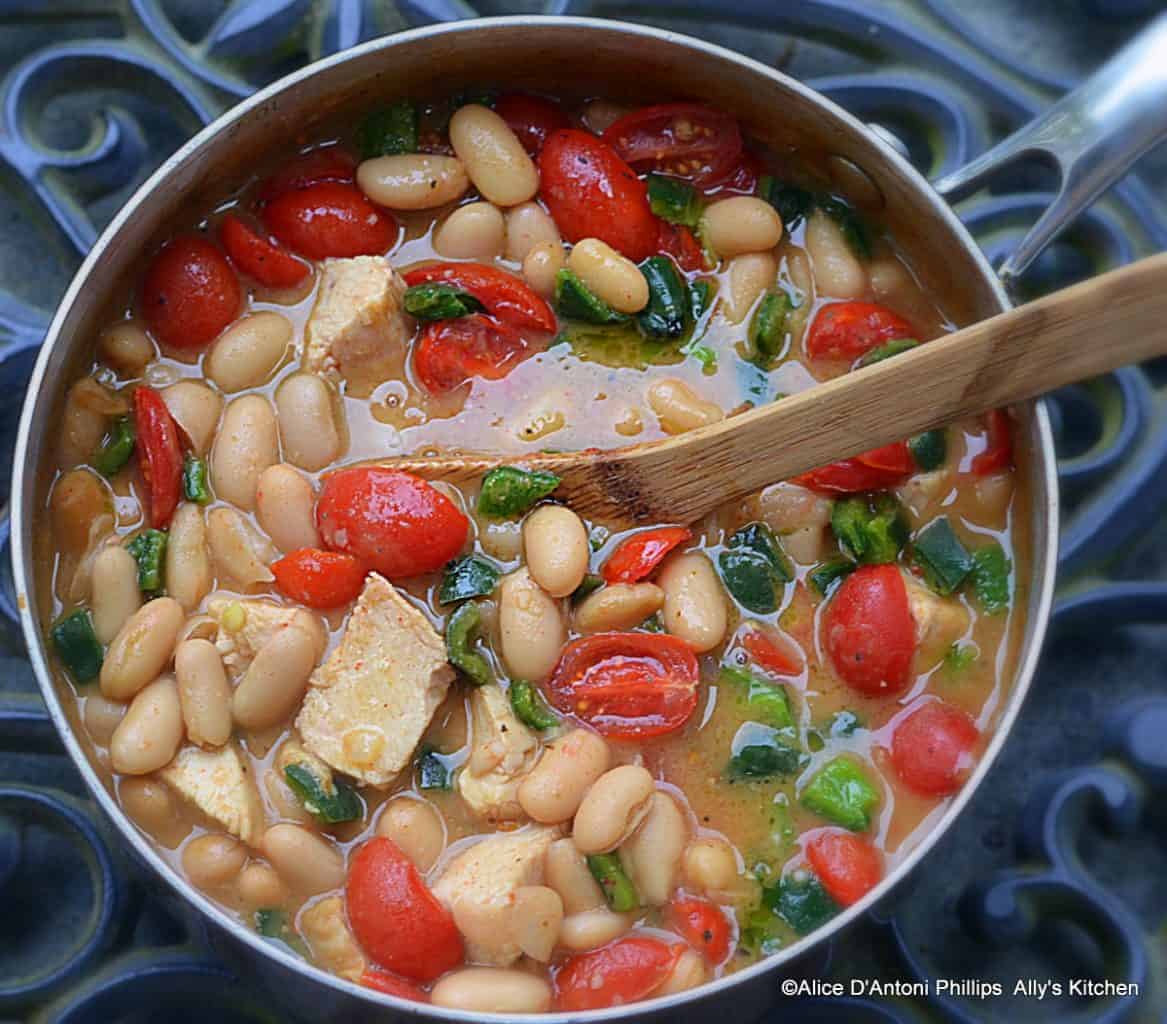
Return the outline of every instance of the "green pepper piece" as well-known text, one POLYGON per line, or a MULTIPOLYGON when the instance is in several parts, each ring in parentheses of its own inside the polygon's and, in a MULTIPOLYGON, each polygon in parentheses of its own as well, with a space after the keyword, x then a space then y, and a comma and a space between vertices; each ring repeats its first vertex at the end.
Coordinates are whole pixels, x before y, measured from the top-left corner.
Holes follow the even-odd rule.
POLYGON ((975 644, 953 643, 946 652, 944 658, 944 665, 947 672, 954 675, 960 674, 972 665, 979 656, 979 650, 975 644))
POLYGON ((919 469, 928 472, 938 469, 947 459, 947 438, 944 429, 934 429, 912 437, 908 442, 909 449, 919 469))
POLYGON ((286 765, 284 774, 287 784, 306 809, 321 824, 328 825, 359 819, 363 814, 364 808, 354 789, 341 781, 333 779, 330 786, 314 772, 307 762, 286 765))
POLYGON ((1010 581, 1011 564, 999 544, 994 543, 972 552, 971 577, 975 595, 983 610, 990 614, 997 614, 1008 608, 1010 601, 1010 581))
POLYGON ((729 548, 720 554, 718 561, 721 574, 727 588, 738 603, 748 610, 758 614, 769 614, 777 609, 781 586, 793 579, 793 569, 769 527, 760 521, 739 528, 729 539, 729 548))
POLYGON ((638 265, 648 284, 649 298, 647 305, 636 317, 640 329, 650 337, 672 339, 679 338, 686 331, 688 316, 688 297, 685 285, 672 260, 666 256, 656 255, 646 259, 638 265))
POLYGON ((108 478, 115 476, 128 462, 135 448, 135 433, 133 423, 129 416, 120 416, 112 421, 93 460, 94 468, 102 475, 108 478))
POLYGON ((649 202, 652 212, 662 220, 695 229, 702 214, 704 205, 701 195, 693 186, 680 180, 653 172, 647 175, 646 182, 649 202))
POLYGON ((588 540, 590 549, 594 552, 596 552, 603 548, 611 536, 611 532, 608 528, 601 525, 592 525, 588 531, 588 540))
POLYGON ((845 240, 856 256, 865 261, 871 258, 871 240, 868 226, 858 213, 846 200, 834 195, 819 195, 815 205, 838 224, 845 240))
POLYGON ((559 486, 560 478, 553 473, 542 471, 527 471, 509 465, 490 470, 484 477, 478 501, 478 513, 493 518, 509 517, 519 515, 553 492, 559 486))
POLYGON ((563 268, 557 272, 554 299, 557 311, 565 318, 577 320, 596 325, 608 325, 626 323, 631 319, 625 314, 618 312, 588 289, 577 275, 569 269, 563 268))
POLYGON ((693 358, 702 364, 704 374, 708 375, 717 372, 718 358, 716 352, 706 344, 689 342, 682 349, 685 355, 693 358))
POLYGON ((426 320, 457 319, 481 311, 485 308, 472 294, 449 284, 437 282, 429 282, 408 287, 404 295, 403 304, 406 312, 417 319, 426 320))
POLYGON ((855 568, 855 564, 846 560, 839 559, 820 564, 814 567, 808 574, 809 581, 821 595, 827 596, 836 584, 852 572, 855 568))
POLYGON ((692 282, 689 287, 689 303, 691 319, 695 322, 699 321, 712 305, 712 301, 716 294, 716 282, 708 278, 701 278, 692 282))
POLYGON ((862 767, 848 757, 838 755, 817 772, 803 789, 799 802, 807 809, 841 826, 857 832, 867 830, 871 823, 871 813, 879 802, 879 793, 862 767))
POLYGON ((889 494, 878 494, 853 497, 836 502, 832 510, 831 526, 843 554, 857 562, 867 564, 882 564, 895 561, 908 538, 908 529, 902 506, 889 494))
POLYGON ((941 516, 930 523, 918 533, 913 543, 913 557, 916 564, 922 569, 925 580, 940 595, 949 595, 960 586, 972 570, 973 561, 968 551, 956 535, 947 517, 941 516))
POLYGON ((780 182, 770 175, 764 175, 758 181, 757 194, 777 210, 783 223, 784 231, 788 233, 796 229, 814 206, 814 196, 808 191, 796 186, 780 182))
POLYGON ((513 680, 510 685, 509 691, 510 703, 517 718, 531 728, 540 731, 555 727, 560 719, 551 709, 536 686, 527 680, 513 680))
POLYGON ((575 606, 580 604, 592 593, 599 589, 604 585, 604 581, 602 577, 598 575, 588 573, 570 597, 571 604, 575 606))
POLYGON ((363 158, 368 159, 388 155, 398 155, 418 152, 418 114, 416 106, 408 100, 400 100, 385 108, 373 111, 366 115, 361 123, 358 134, 363 158))
POLYGON ((591 873, 602 889, 611 910, 618 912, 632 911, 640 907, 639 898, 634 885, 624 870, 616 853, 587 855, 587 864, 591 873))
POLYGON ((468 602, 460 605, 451 615, 447 623, 445 637, 448 660, 466 675, 474 685, 485 685, 494 681, 494 674, 489 661, 484 654, 473 648, 481 627, 481 612, 476 603, 468 602))
POLYGON ((164 587, 165 559, 168 536, 166 531, 147 529, 134 538, 126 547, 138 564, 138 587, 144 594, 153 595, 161 593, 164 587))
POLYGON ((882 361, 886 359, 918 347, 920 343, 916 339, 904 338, 889 341, 865 353, 857 362, 857 367, 865 367, 882 361))
POLYGON ((807 872, 795 871, 784 877, 775 885, 764 889, 763 902, 800 935, 806 935, 820 927, 838 913, 840 908, 826 891, 817 877, 807 872))
POLYGON ((438 598, 440 604, 449 604, 491 594, 497 585, 500 575, 498 567, 492 562, 481 556, 475 555, 467 555, 450 562, 445 566, 441 585, 439 589, 438 598))
POLYGON ((445 762, 443 755, 431 747, 425 746, 419 750, 416 760, 417 784, 420 789, 448 791, 452 788, 452 774, 445 762))
POLYGON ((183 470, 183 489, 185 499, 201 505, 208 504, 212 498, 209 484, 207 464, 205 460, 189 453, 184 457, 183 470))
POLYGON ((655 633, 665 633, 664 624, 659 612, 648 617, 634 629, 644 632, 655 633))
POLYGON ((788 776, 800 770, 807 756, 790 744, 794 726, 778 729, 756 722, 744 722, 736 733, 731 744, 731 757, 727 765, 726 776, 730 781, 752 780, 766 778, 776 775, 788 776))
POLYGON ((767 293, 761 301, 751 321, 749 332, 750 359, 762 366, 768 367, 785 354, 789 337, 787 320, 794 307, 790 296, 781 291, 767 293))
POLYGON ((780 732, 794 734, 795 724, 785 687, 762 679, 745 669, 732 665, 721 665, 719 680, 720 685, 734 687, 743 693, 750 710, 764 720, 765 724, 780 732))
POLYGON ((102 647, 95 634, 89 612, 84 609, 78 609, 57 620, 50 629, 50 638, 58 656, 73 679, 79 683, 86 683, 97 677, 101 669, 104 655, 102 647))
POLYGON ((284 911, 277 908, 263 908, 256 911, 254 915, 254 924, 256 932, 265 938, 282 938, 287 926, 287 919, 284 911))

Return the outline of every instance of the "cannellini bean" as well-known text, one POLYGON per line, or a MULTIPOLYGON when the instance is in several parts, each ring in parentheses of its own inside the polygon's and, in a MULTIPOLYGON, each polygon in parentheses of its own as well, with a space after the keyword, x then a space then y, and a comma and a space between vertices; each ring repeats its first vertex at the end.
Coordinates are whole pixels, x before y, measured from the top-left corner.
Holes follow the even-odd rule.
POLYGON ((319 470, 335 461, 341 453, 343 442, 337 423, 337 412, 329 384, 319 374, 299 373, 286 378, 276 391, 275 399, 278 415, 279 433, 286 461, 301 468, 311 471, 319 470))
POLYGON ((211 479, 218 497, 248 511, 254 508, 258 479, 262 471, 279 460, 276 418, 270 402, 264 396, 251 394, 236 398, 227 405, 210 457, 211 479))
POLYGON ((535 583, 528 569, 524 568, 504 577, 499 592, 499 622, 501 654, 512 676, 538 682, 550 674, 567 639, 566 629, 559 603, 535 583))
POLYGON ((261 311, 243 317, 226 329, 215 341, 206 355, 203 366, 205 376, 228 393, 254 388, 268 380, 286 356, 293 339, 293 325, 287 318, 273 311, 261 311))
POLYGON ((92 537, 92 526, 96 519, 109 514, 112 504, 110 492, 106 484, 94 473, 87 469, 74 469, 61 476, 53 486, 50 499, 50 512, 54 537, 65 552, 74 555, 82 555, 90 545, 92 537))
POLYGON ((611 852, 624 843, 641 824, 649 812, 655 790, 652 775, 640 765, 625 764, 609 770, 590 787, 576 813, 573 826, 573 841, 582 854, 592 854, 611 852))
POLYGON ((449 156, 417 154, 378 157, 365 161, 357 168, 356 181, 362 191, 374 202, 387 208, 401 210, 427 210, 456 201, 467 191, 470 182, 462 160, 449 156))
POLYGON ((237 889, 240 899, 248 909, 279 908, 289 901, 289 894, 287 888, 275 870, 265 863, 257 861, 249 864, 243 869, 238 878, 237 889))
POLYGON ((157 348, 143 327, 134 321, 121 321, 105 329, 98 340, 98 348, 100 359, 120 373, 129 377, 137 377, 141 375, 145 367, 157 357, 157 348))
POLYGON ((268 567, 277 554, 266 539, 239 513, 227 507, 217 507, 209 512, 207 526, 207 538, 213 559, 220 576, 233 579, 245 587, 275 579, 268 567))
POLYGON ((821 211, 814 211, 807 219, 805 235, 805 247, 811 259, 817 291, 820 295, 842 299, 853 299, 861 297, 867 288, 868 279, 866 270, 850 248, 839 226, 834 219, 821 211))
POLYGON ((95 634, 102 644, 110 644, 124 624, 141 607, 141 593, 138 583, 136 561, 125 548, 118 545, 110 545, 101 549, 94 559, 91 572, 92 590, 92 617, 95 634))
POLYGON ((195 454, 203 456, 210 448, 223 406, 223 397, 204 384, 193 380, 182 380, 164 389, 161 393, 168 410, 185 436, 195 454))
POLYGON ((639 625, 662 608, 664 601, 664 592, 653 583, 617 583, 605 586, 589 595, 576 609, 574 615, 574 625, 577 632, 586 633, 627 630, 639 625))
POLYGON ((450 213, 434 232, 433 247, 440 255, 452 258, 490 261, 502 254, 506 232, 506 223, 500 210, 491 203, 479 201, 462 206, 450 213))
POLYGON ((401 796, 388 801, 377 822, 375 834, 391 839, 422 873, 428 872, 445 848, 445 827, 440 812, 427 801, 407 796, 401 796))
POLYGON ((648 813, 638 830, 620 846, 620 860, 635 885, 642 904, 656 906, 666 904, 676 887, 683 853, 688 840, 688 822, 674 799, 664 792, 657 791, 651 799, 648 813))
POLYGON ((678 957, 665 981, 654 991, 653 996, 668 995, 690 990, 704 983, 706 979, 706 969, 701 955, 692 949, 686 949, 678 957))
POLYGON ((665 594, 662 616, 666 631, 684 640, 698 653, 709 651, 721 642, 726 632, 728 621, 728 608, 725 595, 712 564, 706 556, 697 551, 675 555, 667 559, 658 577, 658 582, 665 594))
POLYGON ((551 987, 547 981, 531 973, 516 969, 492 967, 468 967, 446 974, 434 986, 431 992, 431 1001, 434 1006, 480 1013, 541 1013, 550 1009, 552 998, 551 987))
POLYGON ((287 784, 282 770, 273 765, 263 772, 263 787, 278 819, 312 826, 315 819, 287 784))
POLYGON ((703 239, 720 257, 729 258, 749 253, 765 252, 774 248, 782 238, 783 226, 779 213, 767 202, 757 197, 741 195, 713 203, 705 211, 702 217, 703 239))
POLYGON ((60 425, 60 465, 69 467, 89 461, 99 446, 107 427, 108 416, 126 410, 124 398, 120 399, 91 377, 85 377, 74 383, 67 393, 60 425))
POLYGON ((202 508, 193 502, 183 502, 175 512, 171 522, 165 560, 167 591, 189 612, 195 610, 211 589, 213 581, 206 525, 202 508))
POLYGON ((245 729, 263 729, 277 724, 291 713, 302 698, 319 655, 318 641, 314 631, 302 624, 298 615, 293 622, 278 632, 260 648, 233 694, 232 711, 234 720, 245 729))
POLYGON ((781 538, 781 547, 793 560, 802 565, 809 565, 818 561, 821 557, 825 531, 823 527, 809 526, 792 531, 781 538))
POLYGON ((530 201, 509 209, 505 216, 506 241, 505 254, 508 260, 522 264, 535 247, 542 244, 550 244, 561 248, 561 239, 557 225, 546 210, 536 201, 530 201))
POLYGON ((544 877, 547 884, 559 894, 566 913, 572 916, 598 908, 607 909, 603 891, 592 875, 583 856, 571 838, 553 841, 545 853, 544 868, 544 877))
POLYGON ((530 574, 537 584, 553 598, 567 597, 579 586, 587 572, 590 549, 586 527, 578 515, 565 506, 548 504, 535 509, 524 520, 522 530, 525 557, 530 574))
POLYGON ((125 775, 144 775, 159 770, 171 761, 177 752, 183 736, 183 723, 177 688, 173 677, 163 676, 146 686, 134 697, 125 716, 114 732, 110 744, 111 763, 114 770, 125 775))
POLYGON ((559 945, 572 952, 581 952, 605 945, 629 930, 635 922, 635 915, 616 913, 603 906, 567 915, 560 926, 559 945))
POLYGON ((458 109, 451 118, 448 130, 451 144, 474 185, 485 198, 499 206, 511 207, 531 199, 538 190, 539 176, 534 164, 514 132, 498 114, 486 107, 476 104, 468 104, 458 109))
POLYGON ((571 731, 547 745, 537 763, 518 786, 517 799, 524 812, 538 822, 552 824, 568 821, 574 816, 587 791, 609 769, 610 755, 607 743, 598 735, 589 730, 580 728, 571 731))
POLYGON ((340 852, 323 836, 299 825, 288 823, 280 823, 267 828, 259 844, 264 855, 286 883, 298 894, 313 895, 338 888, 344 883, 344 863, 340 852))
POLYGON ((162 782, 152 777, 123 777, 118 780, 117 795, 121 806, 132 820, 151 832, 166 832, 173 826, 178 816, 171 790, 162 782))
POLYGON ((827 526, 830 522, 834 503, 828 498, 795 484, 786 482, 768 486, 757 496, 758 514, 776 533, 785 533, 807 526, 827 526))
POLYGON ((764 292, 775 284, 778 270, 777 261, 771 252, 743 254, 730 260, 727 267, 728 286, 725 290, 722 308, 729 323, 736 324, 744 321, 755 303, 764 292))
POLYGON ((556 891, 543 885, 522 886, 515 890, 511 913, 511 927, 516 943, 525 955, 541 963, 548 963, 556 943, 564 915, 562 901, 556 891))
POLYGON ((112 701, 98 695, 85 697, 83 712, 83 720, 87 734, 100 746, 108 747, 113 735, 125 714, 127 709, 124 703, 112 701))
POLYGON ((190 882, 200 889, 215 889, 226 885, 237 878, 245 865, 248 856, 246 848, 231 836, 221 833, 209 833, 194 838, 183 847, 181 859, 183 869, 190 882))
POLYGON ((649 387, 646 396, 649 405, 657 416, 664 431, 670 434, 677 434, 718 422, 724 418, 724 412, 714 403, 705 401, 684 381, 674 378, 665 378, 655 382, 649 387))
POLYGON ((145 604, 126 621, 107 650, 100 674, 100 685, 103 695, 114 700, 127 701, 158 677, 171 660, 179 631, 183 625, 184 613, 178 602, 171 597, 159 597, 145 604))
POLYGON ((736 882, 738 875, 737 859, 731 846, 723 840, 711 836, 690 841, 683 854, 683 874, 687 883, 695 889, 710 892, 720 892, 731 888, 736 882))
POLYGON ((529 286, 544 298, 550 298, 554 293, 558 272, 567 264, 562 243, 549 241, 535 244, 529 251, 522 262, 522 275, 529 286))
POLYGON ((260 475, 256 495, 256 510, 259 523, 277 547, 285 553, 304 548, 319 548, 321 544, 315 521, 315 496, 310 482, 299 472, 287 463, 279 463, 268 468, 260 475))
POLYGON ((585 238, 574 245, 567 260, 567 265, 595 295, 620 313, 636 313, 648 304, 649 292, 647 281, 638 266, 598 238, 585 238))
POLYGON ((191 742, 201 746, 218 747, 226 743, 231 736, 232 726, 232 693, 220 654, 212 642, 204 639, 191 639, 179 644, 175 652, 175 670, 186 733, 191 742))

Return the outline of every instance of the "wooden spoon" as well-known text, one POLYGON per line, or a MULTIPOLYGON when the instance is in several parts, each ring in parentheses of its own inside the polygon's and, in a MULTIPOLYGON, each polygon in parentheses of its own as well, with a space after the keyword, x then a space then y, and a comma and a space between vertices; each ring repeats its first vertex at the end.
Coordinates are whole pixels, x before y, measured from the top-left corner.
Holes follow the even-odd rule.
POLYGON ((678 436, 614 450, 526 456, 452 456, 404 458, 382 463, 429 478, 463 482, 503 464, 553 471, 562 478, 555 494, 583 516, 619 526, 648 522, 690 523, 726 502, 811 469, 908 437, 969 415, 1019 402, 1122 366, 1167 353, 1167 256, 1167 252, 1080 283, 789 397, 678 436))

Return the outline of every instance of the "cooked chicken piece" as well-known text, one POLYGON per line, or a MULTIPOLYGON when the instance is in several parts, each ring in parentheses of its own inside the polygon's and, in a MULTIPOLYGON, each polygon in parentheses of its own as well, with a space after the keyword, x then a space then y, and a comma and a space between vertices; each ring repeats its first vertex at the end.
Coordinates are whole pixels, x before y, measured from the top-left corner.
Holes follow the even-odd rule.
POLYGON ((951 491, 954 485, 954 466, 944 465, 939 468, 926 473, 918 473, 912 476, 896 490, 896 496, 907 509, 912 526, 917 527, 939 510, 940 503, 951 491))
POLYGON ((366 968, 367 962, 348 926, 342 897, 334 894, 302 910, 298 920, 298 930, 309 947, 314 961, 320 966, 350 981, 357 982, 366 968))
POLYGON ((963 637, 968 630, 970 619, 967 609, 954 597, 940 597, 908 572, 902 574, 906 584, 910 611, 916 625, 918 647, 916 661, 917 671, 925 671, 941 660, 952 645, 963 637))
POLYGON ((371 572, 347 623, 341 643, 311 676, 309 689, 296 723, 305 748, 339 771, 375 786, 385 786, 410 762, 416 746, 455 675, 447 661, 444 642, 425 617, 380 575, 371 572))
POLYGON ((265 825, 263 806, 255 781, 241 752, 232 742, 210 752, 194 746, 183 747, 171 763, 159 771, 160 777, 177 793, 192 803, 206 815, 248 845, 257 843, 265 825))
POLYGON ((515 715, 507 696, 497 684, 489 684, 472 690, 471 698, 473 745, 471 756, 457 776, 457 789, 475 815, 493 822, 518 820, 524 817, 517 799, 517 790, 521 781, 534 765, 538 752, 538 739, 515 715))
POLYGON ((214 642, 229 673, 237 676, 245 672, 259 649, 279 630, 286 627, 294 620, 317 635, 319 649, 322 655, 328 639, 318 617, 301 608, 282 606, 270 601, 258 599, 245 599, 223 596, 210 598, 207 611, 218 627, 214 642))

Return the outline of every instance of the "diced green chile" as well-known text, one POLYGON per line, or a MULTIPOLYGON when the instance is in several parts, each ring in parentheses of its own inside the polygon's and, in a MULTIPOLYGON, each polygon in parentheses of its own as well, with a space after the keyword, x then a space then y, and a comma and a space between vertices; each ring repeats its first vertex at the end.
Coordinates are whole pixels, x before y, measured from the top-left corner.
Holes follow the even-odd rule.
POLYGON ((858 361, 857 366, 864 367, 877 363, 894 356, 918 347, 920 343, 916 339, 904 338, 889 341, 865 353, 858 361))
POLYGON ((945 669, 952 674, 960 674, 974 663, 979 656, 979 650, 975 644, 953 643, 946 652, 944 658, 945 669))
POLYGON ((843 554, 857 562, 867 564, 882 564, 894 561, 907 541, 909 531, 902 507, 890 494, 859 495, 838 501, 833 505, 831 526, 843 554))
POLYGON ((694 322, 699 321, 704 314, 708 311, 716 294, 716 282, 708 278, 701 278, 689 284, 689 302, 690 314, 694 322))
POLYGON ((418 152, 418 114, 416 106, 408 100, 401 100, 381 109, 370 112, 361 122, 359 133, 360 146, 363 157, 367 159, 388 155, 398 155, 418 152))
POLYGON ((665 633, 663 621, 659 612, 648 617, 635 628, 640 631, 654 633, 665 633))
POLYGON ((412 286, 407 289, 404 296, 403 303, 406 312, 417 319, 428 320, 457 319, 481 311, 485 308, 472 294, 449 284, 437 282, 431 282, 412 286))
POLYGON ((264 937, 278 939, 283 938, 287 928, 287 919, 284 911, 276 908, 264 908, 256 911, 254 915, 254 923, 256 932, 264 937))
POLYGON ((817 207, 834 220, 839 227, 845 240, 856 256, 863 260, 868 260, 871 256, 871 242, 869 230, 865 222, 853 207, 840 197, 829 195, 819 195, 816 200, 817 207))
POLYGON ((780 917, 798 934, 805 935, 819 928, 837 914, 840 908, 829 895, 817 877, 809 873, 792 872, 781 879, 776 885, 766 887, 763 896, 763 903, 780 917))
POLYGON ((479 555, 467 555, 450 562, 445 566, 438 596, 439 604, 450 604, 476 597, 487 596, 493 592, 500 578, 500 570, 494 563, 479 555))
POLYGON ((588 573, 584 578, 570 597, 572 606, 580 604, 586 598, 604 585, 604 581, 602 577, 596 574, 588 573))
POLYGON ((122 416, 113 420, 94 457, 94 468, 106 478, 115 476, 127 463, 133 454, 135 446, 135 433, 133 423, 130 417, 122 416))
POLYGON ((685 285, 672 260, 666 256, 656 255, 646 259, 638 265, 648 285, 649 297, 647 305, 636 317, 640 329, 648 336, 658 338, 677 339, 683 335, 688 325, 688 297, 685 285))
POLYGON ((208 504, 212 498, 210 488, 207 464, 205 460, 189 453, 184 457, 183 472, 183 489, 185 499, 201 505, 208 504))
POLYGON ((915 563, 922 569, 925 580, 933 590, 942 595, 951 594, 962 584, 973 568, 972 557, 956 535, 947 516, 941 516, 930 523, 919 532, 913 542, 913 555, 915 563))
POLYGON ((332 779, 330 784, 320 778, 307 762, 288 764, 285 769, 285 778, 289 787, 307 810, 321 824, 329 825, 359 819, 363 814, 364 808, 355 791, 343 781, 332 779))
POLYGON ((782 586, 793 579, 793 569, 770 528, 765 523, 753 522, 739 529, 729 538, 728 549, 720 553, 718 562, 721 574, 727 588, 738 603, 748 610, 758 614, 769 614, 777 609, 782 586))
POLYGON ((628 316, 615 310, 603 300, 590 291, 578 276, 568 268, 562 268, 557 272, 554 299, 557 311, 563 317, 597 325, 608 325, 628 322, 628 316))
POLYGON ((476 685, 485 685, 493 681, 494 675, 489 661, 483 653, 475 648, 481 628, 481 612, 477 604, 469 602, 459 605, 448 619, 445 636, 447 655, 450 662, 463 673, 476 685))
POLYGON ((934 429, 912 437, 908 442, 909 449, 916 464, 921 471, 928 472, 938 469, 947 459, 947 439, 946 432, 942 429, 934 429))
POLYGON ((785 687, 760 678, 746 669, 731 665, 722 665, 718 681, 724 686, 732 686, 742 693, 751 712, 763 720, 764 724, 782 732, 789 732, 792 737, 795 731, 795 724, 785 687))
POLYGON ((509 696, 512 709, 518 719, 530 728, 540 731, 555 727, 559 722, 559 718, 551 709, 537 687, 527 680, 515 680, 510 683, 509 696))
POLYGON ((50 638, 55 651, 69 673, 77 683, 86 683, 97 677, 101 669, 104 655, 102 647, 95 634, 89 612, 84 609, 78 609, 59 619, 50 629, 50 638))
POLYGON ((819 594, 826 596, 839 581, 851 573, 856 567, 854 563, 848 560, 838 559, 816 565, 808 574, 809 581, 819 594))
POLYGON ((640 904, 638 894, 633 883, 624 870, 616 853, 587 855, 587 864, 591 873, 600 886, 611 910, 618 912, 625 912, 637 909, 640 904))
POLYGON ((168 539, 168 532, 154 529, 147 529, 138 535, 127 545, 127 549, 137 562, 139 588, 144 594, 153 595, 161 593, 165 585, 165 556, 168 539))
POLYGON ((561 479, 553 473, 542 471, 527 471, 508 465, 490 470, 484 477, 478 501, 478 512, 492 518, 516 516, 526 511, 557 488, 561 479))
POLYGON ((699 222, 704 205, 701 195, 692 185, 678 179, 655 173, 647 174, 646 182, 650 206, 653 213, 662 220, 694 229, 699 222))
POLYGON ((440 790, 447 791, 452 788, 452 774, 442 755, 432 748, 425 747, 420 750, 416 759, 416 771, 418 788, 425 790, 440 790))
POLYGON ((730 781, 744 781, 768 778, 776 775, 789 776, 799 771, 805 763, 807 756, 793 745, 793 727, 778 729, 756 722, 745 722, 739 728, 733 739, 731 747, 731 757, 727 765, 726 776, 730 781))
POLYGON ((842 755, 831 760, 816 773, 802 791, 800 801, 804 807, 836 824, 854 831, 866 831, 871 825, 871 814, 879 802, 879 794, 866 772, 854 761, 842 755))
POLYGON ((814 207, 814 197, 812 193, 799 187, 781 182, 766 174, 758 180, 757 194, 777 210, 782 220, 784 229, 787 234, 796 228, 814 207))
POLYGON ((767 367, 784 354, 789 336, 787 320, 794 307, 790 296, 781 290, 765 294, 754 314, 749 329, 749 352, 751 360, 767 367))
POLYGON ((1010 601, 1009 577, 1012 565, 999 544, 994 543, 974 551, 972 557, 971 579, 975 595, 983 610, 990 614, 997 614, 1008 608, 1010 601))

